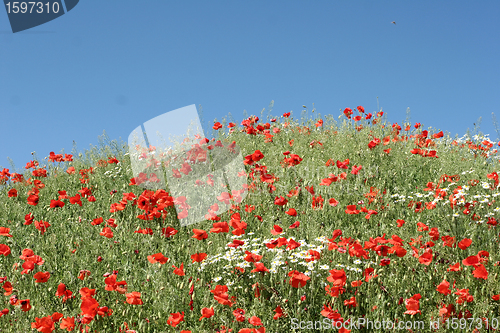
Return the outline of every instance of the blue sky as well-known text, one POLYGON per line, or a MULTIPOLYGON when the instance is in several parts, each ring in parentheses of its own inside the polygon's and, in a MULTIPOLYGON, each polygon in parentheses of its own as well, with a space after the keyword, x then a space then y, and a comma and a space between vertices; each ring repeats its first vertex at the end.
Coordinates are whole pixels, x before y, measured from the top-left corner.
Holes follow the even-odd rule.
POLYGON ((500 43, 500 1, 495 1, 152 1, 109 1, 83 0, 69 13, 40 26, 13 35, 5 9, 0 11, 0 117, 2 124, 0 134, 0 166, 12 169, 7 157, 13 160, 17 169, 24 168, 34 150, 41 159, 53 151, 70 153, 75 140, 79 151, 97 143, 104 129, 110 138, 127 140, 130 133, 143 123, 166 112, 194 104, 202 107, 204 121, 220 120, 229 113, 239 122, 243 119, 243 111, 257 115, 274 100, 273 115, 279 115, 291 111, 299 118, 304 104, 322 114, 340 115, 340 109, 362 105, 369 113, 377 110, 377 100, 390 121, 402 124, 409 106, 412 121, 462 136, 482 116, 481 131, 498 140, 491 118, 492 111, 500 118, 500 43))

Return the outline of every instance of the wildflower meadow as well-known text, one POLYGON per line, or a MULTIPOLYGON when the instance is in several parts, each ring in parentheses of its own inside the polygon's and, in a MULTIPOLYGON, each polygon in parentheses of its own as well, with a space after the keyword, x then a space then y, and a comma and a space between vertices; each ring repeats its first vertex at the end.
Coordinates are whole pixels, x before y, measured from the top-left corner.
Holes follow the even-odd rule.
MULTIPOLYGON (((156 162, 156 146, 133 152, 126 143, 102 136, 100 144, 82 153, 47 152, 39 159, 35 153, 20 174, 3 167, 0 175, 0 332, 185 332, 389 332, 492 332, 500 330, 500 295, 499 206, 498 144, 479 132, 455 138, 440 130, 407 120, 391 124, 382 110, 369 113, 361 106, 342 109, 338 115, 321 116, 316 109, 297 119, 288 112, 278 117, 259 115, 246 117, 239 125, 231 119, 213 122, 213 139, 198 137, 190 149, 239 148, 245 168, 236 175, 246 180, 241 188, 228 188, 209 176, 196 180, 195 186, 221 189, 221 193, 206 212, 204 221, 182 226, 181 221, 198 207, 172 195, 169 188, 153 187, 160 174, 148 171, 134 177, 130 161, 136 157, 156 162), (230 208, 218 214, 222 205, 230 208)), ((178 168, 159 161, 160 166, 181 179, 197 168, 198 158, 181 160, 178 168)))

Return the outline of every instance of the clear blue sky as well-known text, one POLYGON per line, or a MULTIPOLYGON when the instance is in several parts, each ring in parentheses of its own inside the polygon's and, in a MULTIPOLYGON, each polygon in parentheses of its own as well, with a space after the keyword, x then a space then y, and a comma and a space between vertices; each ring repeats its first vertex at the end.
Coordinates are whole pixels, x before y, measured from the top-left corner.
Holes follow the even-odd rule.
POLYGON ((339 109, 361 105, 369 112, 377 111, 377 99, 391 122, 403 122, 407 108, 411 109, 411 120, 462 136, 482 116, 481 131, 497 139, 491 116, 493 111, 500 118, 500 1, 185 1, 135 0, 108 1, 86 0, 81 2, 73 10, 57 19, 26 31, 12 34, 5 9, 0 9, 0 166, 12 169, 6 157, 11 157, 18 169, 24 168, 34 150, 40 158, 48 156, 50 151, 70 153, 75 140, 80 151, 90 146, 105 129, 111 139, 127 139, 130 132, 148 120, 166 112, 194 104, 202 106, 205 121, 220 120, 230 112, 237 121, 243 120, 243 111, 257 115, 274 100, 273 115, 291 111, 298 118, 304 105, 321 113, 339 115, 339 109))

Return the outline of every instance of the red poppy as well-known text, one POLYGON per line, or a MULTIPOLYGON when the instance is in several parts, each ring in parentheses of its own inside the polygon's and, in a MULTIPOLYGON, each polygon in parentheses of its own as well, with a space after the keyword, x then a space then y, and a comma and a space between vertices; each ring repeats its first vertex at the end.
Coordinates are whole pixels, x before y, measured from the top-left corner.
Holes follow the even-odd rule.
POLYGON ((416 294, 410 298, 405 300, 405 304, 407 311, 403 312, 406 314, 415 315, 413 314, 421 313, 421 311, 419 309, 419 304, 420 294, 416 294))
POLYGON ((182 262, 181 265, 178 269, 175 265, 172 265, 172 266, 174 269, 173 273, 179 276, 184 276, 185 274, 183 264, 182 262))
POLYGON ((214 309, 212 308, 203 308, 201 311, 202 316, 200 317, 199 321, 200 321, 204 318, 211 318, 214 314, 214 309))
POLYGON ((129 304, 134 305, 142 305, 143 303, 142 299, 141 298, 141 293, 136 291, 126 294, 125 295, 127 298, 126 302, 129 304))
POLYGON ((66 289, 66 288, 65 284, 61 283, 58 286, 56 293, 56 296, 59 297, 63 296, 63 301, 62 299, 63 304, 67 299, 71 298, 73 293, 70 290, 66 289))
POLYGON ((472 241, 471 239, 465 238, 458 243, 458 247, 463 250, 464 250, 471 245, 472 241))
POLYGON ((294 222, 291 226, 290 224, 289 229, 291 229, 298 228, 300 225, 300 221, 298 221, 294 222))
POLYGON ((200 240, 206 239, 208 236, 207 232, 203 230, 199 229, 193 229, 194 236, 190 237, 193 238, 200 240))
POLYGON ((37 329, 37 331, 46 333, 47 332, 49 333, 55 330, 55 327, 54 322, 50 316, 48 316, 41 318, 35 317, 35 322, 31 323, 31 328, 33 329, 37 329))
POLYGON ((117 274, 112 274, 108 276, 107 276, 105 280, 104 281, 106 285, 104 290, 111 291, 116 291, 121 294, 124 294, 127 290, 127 282, 123 280, 124 281, 118 281, 117 283, 117 274))
POLYGON ((419 257, 419 261, 420 263, 425 265, 428 266, 432 261, 433 255, 432 257, 432 252, 426 252, 419 257))
POLYGON ((28 299, 24 299, 26 300, 20 300, 19 303, 21 305, 21 309, 24 313, 25 312, 29 311, 32 307, 30 304, 30 300, 28 299))
POLYGON ((348 214, 359 214, 360 211, 358 210, 357 209, 356 205, 348 205, 346 208, 345 212, 348 214))
POLYGON ((256 316, 253 316, 249 318, 249 323, 253 325, 254 326, 263 326, 263 322, 262 324, 261 319, 256 316))
POLYGON ((213 228, 211 228, 210 232, 213 233, 228 233, 229 231, 229 226, 227 222, 217 222, 213 224, 213 228))
MULTIPOLYGON (((292 239, 291 238, 288 242, 287 247, 285 247, 289 250, 292 250, 297 248, 301 246, 301 244, 292 239)), ((285 240, 286 242, 286 239, 285 240)))
POLYGON ((39 196, 37 195, 34 194, 30 195, 27 199, 27 203, 30 205, 35 206, 37 205, 39 201, 39 196))
POLYGON ((168 262, 169 258, 165 257, 162 253, 158 253, 148 256, 147 257, 148 261, 153 264, 155 263, 166 264, 164 263, 168 262))
POLYGON ((10 228, 2 227, 0 227, 0 236, 12 237, 14 236, 10 235, 10 228))
POLYGON ((171 314, 167 321, 167 324, 173 327, 176 327, 180 322, 184 321, 184 311, 181 313, 171 313, 171 314))
POLYGON ((478 264, 479 264, 479 259, 477 255, 475 256, 470 256, 462 260, 462 264, 465 266, 474 266, 478 264))
POLYGON ((355 296, 353 296, 349 299, 344 301, 344 305, 350 307, 357 307, 357 305, 358 305, 356 301, 355 296))
POLYGON ((51 208, 64 207, 65 203, 59 200, 51 200, 50 206, 51 208))
POLYGON ((311 257, 305 259, 306 262, 309 262, 319 260, 321 257, 320 253, 317 251, 310 249, 308 252, 311 257))
POLYGON ((279 235, 279 234, 283 233, 283 229, 278 225, 274 225, 272 231, 271 229, 271 234, 275 235, 279 235))
POLYGON ((444 280, 437 286, 436 290, 440 293, 444 295, 448 295, 452 293, 451 292, 449 288, 450 284, 450 283, 445 280, 444 280))
POLYGON ((472 272, 473 276, 477 278, 485 279, 486 280, 488 276, 488 272, 483 264, 479 264, 475 266, 474 265, 474 269, 472 272))
POLYGON ((310 280, 310 277, 298 271, 294 270, 290 272, 289 271, 288 276, 292 278, 290 278, 289 283, 292 287, 296 288, 300 288, 305 286, 308 280, 310 280))
POLYGON ((11 254, 11 250, 9 246, 4 244, 0 244, 0 255, 9 256, 7 255, 11 254))
POLYGON ((256 268, 252 270, 251 273, 258 272, 263 272, 261 273, 268 272, 269 272, 269 269, 266 268, 263 263, 259 262, 254 262, 255 267, 256 268))
POLYGON ((112 238, 113 237, 113 233, 111 229, 112 228, 106 227, 104 227, 101 233, 100 234, 100 235, 108 238, 112 238))
POLYGON ((274 320, 276 320, 280 318, 281 317, 285 316, 284 312, 283 314, 283 308, 282 310, 281 306, 277 306, 275 310, 273 311, 276 312, 273 317, 274 320))
POLYGON ((200 262, 207 258, 207 254, 205 253, 196 253, 192 255, 191 256, 192 262, 200 262))
POLYGON ((43 283, 47 282, 50 277, 50 272, 38 272, 32 277, 37 280, 34 282, 39 283, 43 283))
POLYGON ((274 203, 276 205, 278 205, 283 206, 287 204, 288 200, 286 199, 282 196, 278 197, 280 198, 276 197, 274 203))
POLYGON ((44 221, 35 221, 35 228, 39 230, 41 232, 42 236, 46 231, 49 226, 51 226, 48 222, 44 221))

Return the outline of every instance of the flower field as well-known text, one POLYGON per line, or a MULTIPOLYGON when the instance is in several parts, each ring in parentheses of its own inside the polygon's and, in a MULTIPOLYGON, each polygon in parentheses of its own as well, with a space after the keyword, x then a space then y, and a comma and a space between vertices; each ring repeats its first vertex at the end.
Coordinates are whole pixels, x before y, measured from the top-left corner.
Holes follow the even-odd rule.
MULTIPOLYGON (((202 221, 184 226, 180 221, 198 208, 185 202, 186 197, 174 196, 168 188, 155 187, 162 168, 133 177, 131 162, 138 157, 155 162, 155 147, 132 152, 125 143, 107 139, 83 154, 47 153, 45 158, 28 161, 22 174, 0 169, 0 316, 0 332, 240 332, 393 332, 491 332, 500 330, 500 257, 498 221, 500 206, 497 143, 480 134, 453 138, 433 128, 425 128, 419 123, 389 123, 382 111, 371 114, 360 107, 343 109, 338 117, 313 113, 314 118, 294 119, 289 112, 277 118, 249 116, 239 124, 225 120, 213 123, 214 139, 196 138, 200 141, 191 148, 240 147, 244 169, 236 176, 246 180, 241 188, 230 188, 208 177, 196 179, 196 186, 221 189, 202 221)), ((196 160, 182 160, 182 168, 174 168, 167 162, 159 164, 181 180, 197 167, 196 160)))

